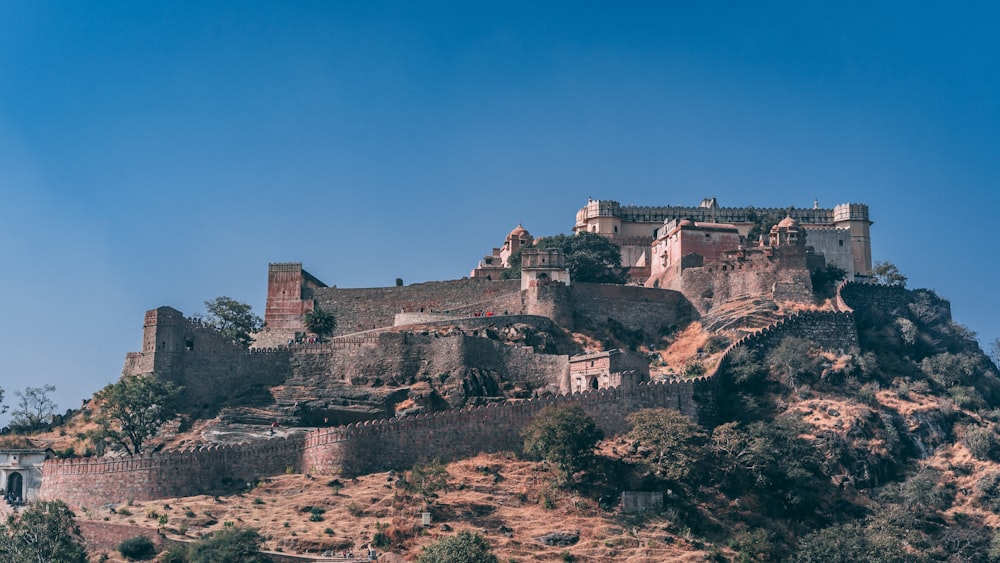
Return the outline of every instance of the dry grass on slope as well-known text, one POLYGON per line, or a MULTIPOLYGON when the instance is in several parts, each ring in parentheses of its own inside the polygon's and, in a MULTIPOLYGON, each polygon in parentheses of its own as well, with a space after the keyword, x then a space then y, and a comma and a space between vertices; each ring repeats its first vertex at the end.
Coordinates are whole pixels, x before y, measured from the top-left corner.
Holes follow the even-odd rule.
MULTIPOLYGON (((352 479, 339 479, 343 487, 331 486, 332 477, 287 475, 270 478, 246 494, 216 498, 204 496, 151 501, 83 514, 83 518, 154 526, 162 514, 168 520, 161 527, 168 537, 192 540, 203 534, 229 525, 255 527, 266 538, 265 549, 299 553, 318 553, 351 549, 356 553, 380 534, 393 544, 388 550, 413 560, 424 545, 466 529, 485 535, 501 561, 562 561, 564 552, 573 555, 577 561, 617 561, 639 563, 670 561, 704 561, 706 553, 682 537, 672 523, 663 519, 635 520, 599 508, 595 501, 551 486, 553 475, 537 463, 518 460, 511 454, 485 454, 448 465, 449 490, 438 493, 429 509, 434 521, 428 528, 421 525, 421 513, 428 509, 421 497, 404 489, 397 474, 379 473, 352 479), (544 534, 560 530, 579 531, 579 543, 565 547, 547 547, 536 539, 544 534)), ((107 552, 113 562, 118 554, 107 552)))

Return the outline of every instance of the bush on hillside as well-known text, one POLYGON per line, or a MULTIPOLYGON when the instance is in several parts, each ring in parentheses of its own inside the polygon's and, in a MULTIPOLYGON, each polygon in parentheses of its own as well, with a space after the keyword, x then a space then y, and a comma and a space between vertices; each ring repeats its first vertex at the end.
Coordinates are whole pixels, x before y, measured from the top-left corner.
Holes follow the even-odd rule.
POLYGON ((127 559, 131 561, 142 561, 150 559, 155 555, 157 550, 155 545, 151 539, 145 536, 136 536, 122 541, 117 547, 117 550, 127 559))

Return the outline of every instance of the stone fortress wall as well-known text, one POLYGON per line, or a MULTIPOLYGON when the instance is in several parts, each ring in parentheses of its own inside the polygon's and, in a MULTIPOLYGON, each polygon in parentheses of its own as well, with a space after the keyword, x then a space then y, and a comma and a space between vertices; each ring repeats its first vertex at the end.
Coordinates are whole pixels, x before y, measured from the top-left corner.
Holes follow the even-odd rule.
POLYGON ((127 354, 122 375, 154 374, 185 388, 181 400, 196 409, 209 405, 239 404, 257 397, 266 396, 268 387, 280 384, 289 374, 290 351, 286 349, 246 349, 234 344, 219 333, 197 321, 185 318, 181 312, 169 307, 161 307, 145 313, 142 352, 127 354))
POLYGON ((224 446, 211 445, 189 450, 155 453, 147 455, 113 459, 95 458, 49 460, 42 466, 43 481, 39 496, 44 499, 59 499, 74 507, 97 507, 107 503, 119 503, 130 499, 143 501, 164 498, 205 494, 220 494, 237 490, 260 477, 281 474, 289 467, 298 468, 304 439, 300 436, 224 446))
MULTIPOLYGON (((125 459, 48 460, 44 465, 41 498, 60 498, 75 506, 93 506, 130 499, 143 500, 190 495, 236 487, 259 477, 282 473, 288 466, 299 471, 352 474, 391 469, 402 469, 420 460, 436 458, 447 461, 484 451, 519 450, 521 429, 546 405, 578 402, 608 436, 626 431, 623 418, 636 409, 650 407, 676 408, 711 425, 715 410, 716 372, 725 369, 732 351, 739 347, 762 349, 776 344, 787 335, 810 339, 830 350, 848 350, 857 346, 857 333, 852 310, 837 312, 802 312, 734 343, 711 374, 694 380, 679 380, 460 409, 432 414, 371 421, 334 428, 314 430, 303 438, 281 439, 222 447, 208 447, 193 451, 165 452, 125 459)), ((910 293, 906 289, 851 283, 842 285, 839 294, 841 306, 860 311, 868 307, 895 307, 908 301, 910 293)))
POLYGON ((659 407, 676 409, 694 418, 701 418, 711 414, 712 378, 703 377, 693 380, 680 380, 623 387, 520 401, 513 401, 410 417, 366 422, 361 424, 314 431, 307 436, 302 461, 304 470, 324 474, 340 473, 351 475, 405 468, 418 462, 438 459, 445 462, 471 456, 481 452, 520 451, 522 440, 519 432, 546 406, 575 403, 583 407, 607 436, 617 435, 627 431, 625 417, 636 409, 659 407))
MULTIPOLYGON (((276 346, 243 350, 211 329, 166 306, 145 313, 142 351, 126 355, 123 375, 154 374, 185 388, 183 402, 193 408, 253 404, 271 399, 269 389, 299 380, 353 384, 376 378, 402 386, 429 369, 422 363, 443 364, 437 373, 448 371, 475 349, 478 362, 487 356, 475 338, 446 342, 430 342, 402 334, 396 325, 397 315, 456 316, 466 317, 451 324, 475 333, 477 325, 508 326, 516 321, 539 327, 556 323, 572 330, 577 322, 596 326, 613 319, 629 329, 655 334, 663 329, 684 324, 698 315, 681 293, 659 289, 596 284, 544 284, 522 291, 515 281, 459 280, 383 288, 345 289, 318 287, 321 283, 302 269, 280 264, 282 286, 309 285, 319 307, 334 313, 344 326, 377 326, 359 333, 336 336, 322 344, 288 346, 288 336, 262 339, 276 346), (361 314, 360 324, 348 319, 361 314)), ((498 371, 508 373, 526 369, 537 380, 558 381, 565 370, 566 357, 548 358, 527 349, 510 352, 493 343, 492 361, 498 371)), ((284 329, 292 334, 305 329, 284 318, 284 329)), ((281 310, 302 309, 289 303, 280 303, 281 310)), ((269 287, 269 307, 277 300, 269 287)), ((290 405, 299 399, 289 396, 290 405)))
POLYGON ((335 335, 352 333, 394 325, 395 314, 405 312, 458 312, 473 308, 477 309, 526 313, 521 305, 519 280, 504 280, 490 281, 474 279, 465 279, 442 282, 429 282, 396 287, 343 289, 337 288, 322 288, 314 290, 313 298, 319 307, 332 313, 339 321, 335 335))

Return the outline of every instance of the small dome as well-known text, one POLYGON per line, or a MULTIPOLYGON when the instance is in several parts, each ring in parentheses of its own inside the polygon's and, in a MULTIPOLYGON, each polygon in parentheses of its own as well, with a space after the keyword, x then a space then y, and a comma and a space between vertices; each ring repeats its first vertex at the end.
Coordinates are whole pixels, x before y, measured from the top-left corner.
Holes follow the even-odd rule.
POLYGON ((694 222, 689 219, 682 219, 678 224, 679 227, 692 227, 694 226, 694 222))
POLYGON ((519 238, 523 236, 531 236, 528 232, 522 225, 518 224, 518 226, 511 231, 508 236, 512 237, 519 238))
POLYGON ((799 225, 799 222, 793 218, 789 214, 786 218, 779 222, 777 226, 783 228, 790 228, 795 227, 796 229, 799 225))

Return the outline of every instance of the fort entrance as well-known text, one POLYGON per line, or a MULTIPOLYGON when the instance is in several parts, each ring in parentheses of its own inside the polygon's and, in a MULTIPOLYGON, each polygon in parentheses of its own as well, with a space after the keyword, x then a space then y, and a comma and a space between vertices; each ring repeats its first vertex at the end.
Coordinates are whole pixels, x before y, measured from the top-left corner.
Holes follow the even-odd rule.
POLYGON ((8 495, 16 499, 24 499, 23 488, 23 478, 20 472, 13 472, 8 475, 7 482, 7 491, 8 495))

